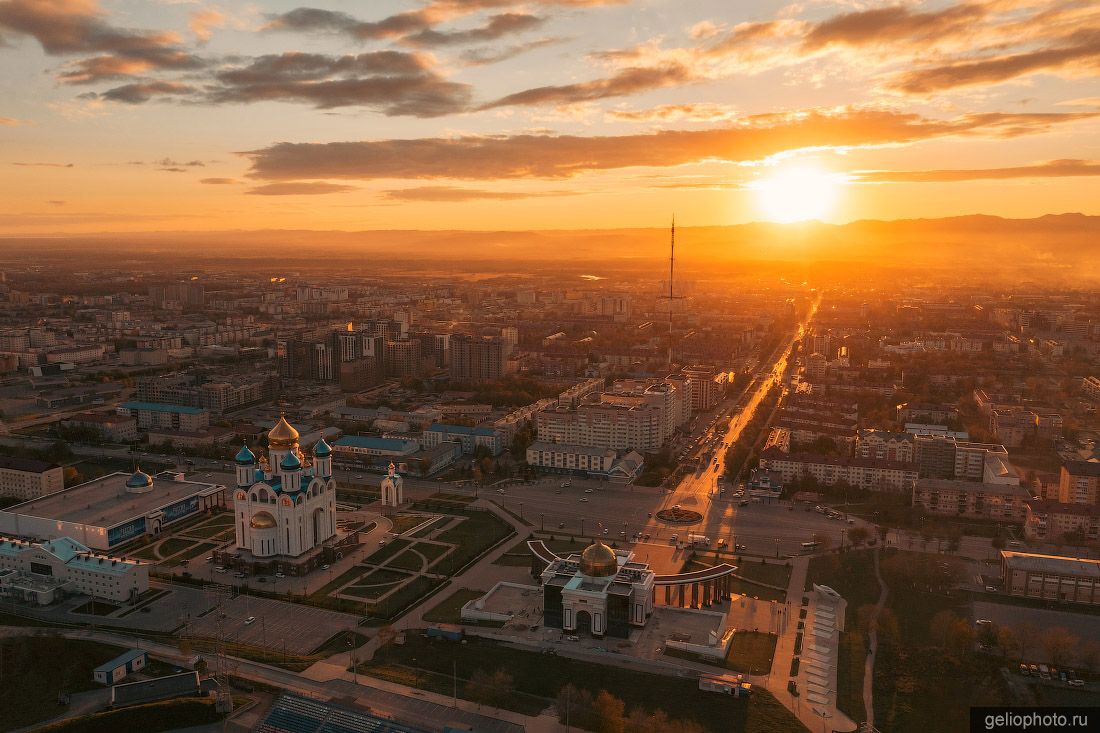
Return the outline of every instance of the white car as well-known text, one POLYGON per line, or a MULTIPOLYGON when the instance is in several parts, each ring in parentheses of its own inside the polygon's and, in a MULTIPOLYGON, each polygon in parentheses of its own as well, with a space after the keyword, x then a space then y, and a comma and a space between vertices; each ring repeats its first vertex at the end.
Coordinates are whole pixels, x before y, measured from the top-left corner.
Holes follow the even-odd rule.
POLYGON ((586 488, 584 491, 585 494, 588 494, 593 493, 593 489, 589 488, 586 488))
POLYGON ((244 625, 248 626, 249 625, 253 624, 256 620, 255 616, 250 616, 244 621, 244 625))
POLYGON ((276 578, 284 578, 285 576, 283 573, 279 572, 278 571, 275 575, 276 578))

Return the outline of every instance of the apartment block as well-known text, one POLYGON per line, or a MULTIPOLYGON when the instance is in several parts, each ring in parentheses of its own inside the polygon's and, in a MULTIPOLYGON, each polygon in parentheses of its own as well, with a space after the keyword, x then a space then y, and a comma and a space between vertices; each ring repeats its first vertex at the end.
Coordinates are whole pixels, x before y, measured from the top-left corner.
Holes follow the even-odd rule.
POLYGON ((63 470, 61 466, 33 459, 7 456, 0 456, 0 497, 13 498, 22 501, 59 491, 64 488, 63 470))
POLYGON ((1018 485, 994 484, 944 479, 919 479, 914 486, 912 500, 913 506, 919 506, 931 513, 949 516, 989 519, 1023 524, 1027 513, 1027 503, 1034 498, 1026 488, 1018 485))

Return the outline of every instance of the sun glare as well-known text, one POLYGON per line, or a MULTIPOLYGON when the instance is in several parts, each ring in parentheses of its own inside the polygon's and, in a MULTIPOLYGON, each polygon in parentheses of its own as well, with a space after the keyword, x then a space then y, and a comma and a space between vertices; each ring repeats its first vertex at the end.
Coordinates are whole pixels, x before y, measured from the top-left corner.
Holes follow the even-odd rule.
POLYGON ((781 168, 765 178, 751 185, 757 192, 757 205, 764 217, 770 221, 786 223, 825 218, 833 210, 843 181, 842 176, 811 165, 801 164, 781 168))

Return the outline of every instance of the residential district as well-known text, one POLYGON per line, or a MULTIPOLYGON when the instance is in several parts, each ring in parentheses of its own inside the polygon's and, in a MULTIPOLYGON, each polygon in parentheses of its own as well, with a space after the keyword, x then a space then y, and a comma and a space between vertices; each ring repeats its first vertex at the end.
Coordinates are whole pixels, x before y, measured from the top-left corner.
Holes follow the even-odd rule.
POLYGON ((1100 698, 1100 294, 1029 285, 996 288, 965 282, 807 283, 772 275, 717 276, 695 273, 671 283, 640 273, 488 273, 483 276, 352 274, 335 268, 158 267, 154 258, 125 273, 77 260, 8 264, 0 285, 0 673, 5 729, 110 730, 400 731, 944 731, 967 730, 971 705, 1096 705, 1100 698))

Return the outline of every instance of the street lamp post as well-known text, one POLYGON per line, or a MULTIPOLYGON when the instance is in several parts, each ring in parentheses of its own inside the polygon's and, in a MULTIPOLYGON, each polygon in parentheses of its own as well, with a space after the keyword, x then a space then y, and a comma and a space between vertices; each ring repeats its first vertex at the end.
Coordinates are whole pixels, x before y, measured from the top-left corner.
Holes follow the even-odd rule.
POLYGON ((776 557, 778 560, 780 556, 779 551, 779 546, 780 540, 778 537, 774 539, 776 547, 776 557))

